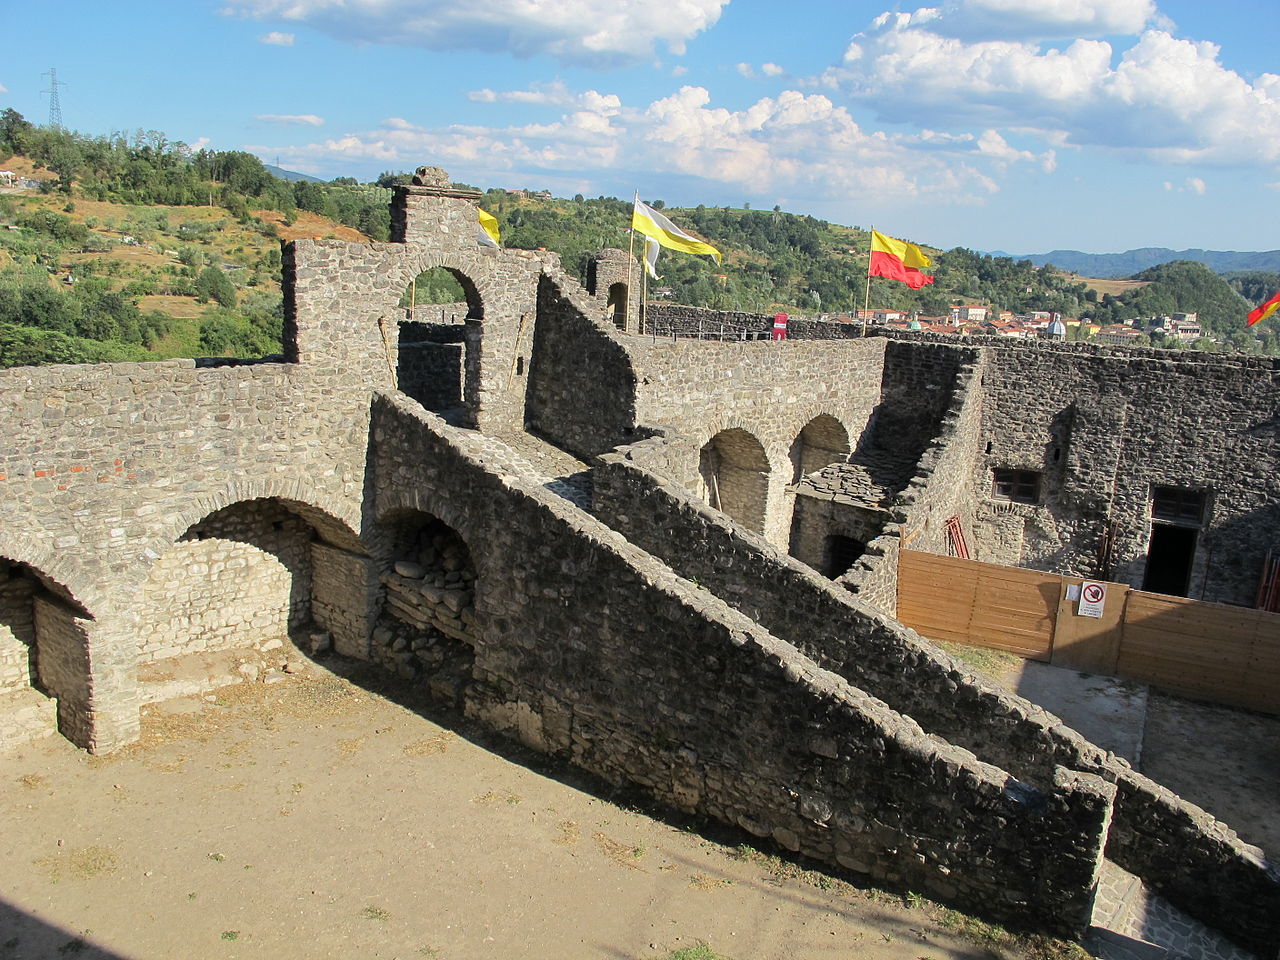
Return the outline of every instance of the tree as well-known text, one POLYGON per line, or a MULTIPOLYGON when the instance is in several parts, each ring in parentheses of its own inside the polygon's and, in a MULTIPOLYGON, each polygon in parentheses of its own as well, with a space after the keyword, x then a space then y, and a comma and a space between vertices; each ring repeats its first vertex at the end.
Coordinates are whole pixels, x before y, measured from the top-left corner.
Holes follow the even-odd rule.
POLYGON ((201 270, 195 285, 196 296, 198 301, 202 302, 215 301, 220 305, 226 308, 231 309, 235 307, 237 300, 235 287, 222 271, 215 265, 210 265, 201 270))

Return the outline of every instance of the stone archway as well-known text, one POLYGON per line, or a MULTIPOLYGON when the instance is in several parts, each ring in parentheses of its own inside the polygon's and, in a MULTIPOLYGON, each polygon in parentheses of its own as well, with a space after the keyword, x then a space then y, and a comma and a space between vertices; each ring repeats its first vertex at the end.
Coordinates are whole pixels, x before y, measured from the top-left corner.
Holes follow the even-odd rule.
POLYGON ((629 297, 628 286, 626 282, 619 281, 612 284, 608 287, 607 306, 608 316, 616 328, 621 331, 626 331, 629 305, 629 297))
POLYGON ((160 555, 137 590, 133 611, 137 626, 135 655, 142 702, 163 700, 258 676, 271 662, 287 655, 287 643, 308 633, 325 636, 337 652, 350 656, 367 656, 371 564, 354 533, 340 521, 309 505, 274 497, 240 500, 211 511, 192 524, 160 555))
POLYGON ((832 464, 847 460, 851 451, 848 433, 842 423, 830 414, 820 414, 809 421, 797 435, 790 447, 788 455, 792 468, 791 483, 796 483, 803 477, 832 464))
POLYGON ((87 742, 91 686, 88 631, 92 617, 63 587, 34 566, 0 555, 0 747, 13 745, 48 735, 58 728, 76 742, 87 742))
POLYGON ((757 533, 764 534, 770 477, 770 466, 764 447, 754 435, 740 428, 730 428, 721 431, 704 444, 699 453, 699 494, 713 507, 720 510, 742 526, 757 533))
POLYGON ((474 282, 456 267, 436 266, 422 271, 405 288, 398 305, 404 316, 397 325, 396 378, 397 387, 429 410, 460 420, 473 421, 475 416, 465 416, 469 396, 474 404, 479 392, 478 378, 480 367, 478 354, 485 307, 474 282))

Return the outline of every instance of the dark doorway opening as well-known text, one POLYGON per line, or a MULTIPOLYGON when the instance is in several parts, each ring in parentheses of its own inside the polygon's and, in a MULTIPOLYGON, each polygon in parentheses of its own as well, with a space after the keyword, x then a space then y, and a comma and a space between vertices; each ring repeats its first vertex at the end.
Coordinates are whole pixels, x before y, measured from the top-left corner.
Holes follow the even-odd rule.
POLYGON ((1143 586, 1146 591, 1176 596, 1188 596, 1193 563, 1198 535, 1198 529, 1182 526, 1154 523, 1152 531, 1143 586))
POLYGON ((865 552, 866 546, 863 542, 851 537, 840 535, 829 535, 826 542, 824 572, 828 578, 834 580, 845 574, 865 552))

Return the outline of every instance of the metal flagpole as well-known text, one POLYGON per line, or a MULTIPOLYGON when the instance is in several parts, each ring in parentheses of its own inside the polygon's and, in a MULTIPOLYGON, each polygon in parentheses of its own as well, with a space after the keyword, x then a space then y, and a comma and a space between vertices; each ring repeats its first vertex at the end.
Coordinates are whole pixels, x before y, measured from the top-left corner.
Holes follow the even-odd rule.
POLYGON ((643 323, 647 313, 646 309, 647 299, 647 282, 649 273, 647 253, 648 251, 648 239, 646 236, 646 242, 644 248, 643 255, 645 259, 645 266, 642 272, 642 293, 638 308, 639 323, 643 323))
MULTIPOLYGON (((634 240, 635 230, 633 224, 629 231, 630 236, 629 243, 627 298, 624 310, 624 318, 629 319, 632 301, 633 285, 634 251, 634 240)), ((638 203, 638 190, 634 193, 633 206, 633 220, 635 208, 638 203)), ((642 333, 639 314, 637 310, 637 334, 642 333)))
POLYGON ((865 336, 867 323, 867 314, 869 310, 869 294, 871 274, 871 266, 872 252, 871 247, 874 243, 873 237, 874 233, 874 228, 870 228, 869 237, 870 242, 868 256, 868 263, 866 283, 866 290, 864 298, 864 307, 862 319, 862 335, 865 336))

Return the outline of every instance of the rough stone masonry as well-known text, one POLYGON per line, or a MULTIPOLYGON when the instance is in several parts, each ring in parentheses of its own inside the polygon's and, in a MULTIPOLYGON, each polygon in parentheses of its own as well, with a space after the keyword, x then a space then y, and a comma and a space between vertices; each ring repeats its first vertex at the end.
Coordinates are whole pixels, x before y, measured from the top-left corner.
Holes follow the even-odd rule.
POLYGON ((140 706, 165 694, 156 669, 215 655, 259 655, 290 634, 387 667, 496 729, 681 810, 701 812, 793 850, 1017 925, 1074 937, 1085 931, 1104 855, 1262 956, 1274 957, 1280 934, 1280 881, 1261 851, 1026 702, 995 689, 891 619, 893 559, 904 523, 930 529, 915 547, 942 550, 941 518, 961 517, 979 557, 1064 571, 1143 579, 1148 564, 1181 565, 1196 596, 1238 601, 1276 528, 1277 367, 1271 362, 1043 347, 838 336, 822 326, 790 342, 710 342, 648 331, 626 291, 631 268, 619 251, 604 251, 582 288, 550 253, 483 249, 474 242, 477 194, 429 167, 393 198, 393 242, 299 241, 285 246, 285 357, 261 362, 182 361, 0 370, 0 736, 6 744, 57 730, 91 752, 111 752, 138 737, 140 706), (593 465, 590 511, 501 438, 528 429, 593 465), (1151 490, 1198 508, 1199 553, 1158 558, 1151 546, 1151 490), (409 321, 397 304, 415 277, 437 267, 457 277, 468 299, 449 317, 409 321), (817 573, 835 544, 852 565, 838 582, 817 573), (992 499, 994 472, 1011 492, 1035 489, 1030 501, 992 499))

